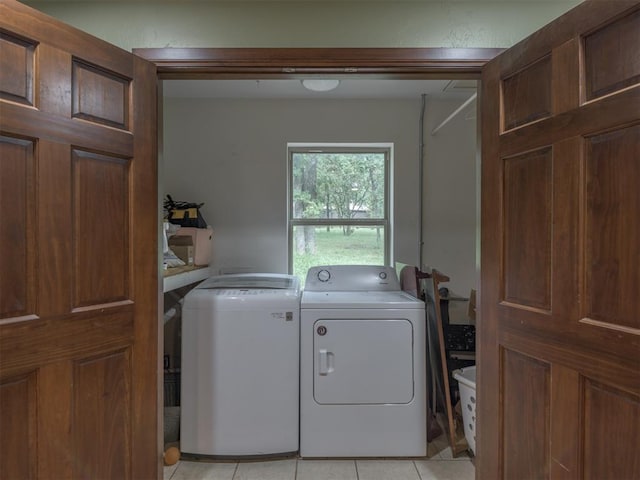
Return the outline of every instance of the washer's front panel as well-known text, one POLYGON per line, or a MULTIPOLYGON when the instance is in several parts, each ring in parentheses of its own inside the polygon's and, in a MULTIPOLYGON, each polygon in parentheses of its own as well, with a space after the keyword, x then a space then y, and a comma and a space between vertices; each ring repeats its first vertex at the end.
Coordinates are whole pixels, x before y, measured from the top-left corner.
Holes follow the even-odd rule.
POLYGON ((314 399, 319 404, 406 404, 413 400, 414 393, 413 370, 413 330, 411 322, 406 319, 319 319, 314 326, 314 399))
POLYGON ((211 456, 245 456, 279 454, 298 450, 299 428, 299 302, 286 295, 287 290, 276 290, 272 293, 261 295, 225 295, 229 290, 195 289, 184 300, 182 329, 181 430, 181 450, 186 453, 211 456))

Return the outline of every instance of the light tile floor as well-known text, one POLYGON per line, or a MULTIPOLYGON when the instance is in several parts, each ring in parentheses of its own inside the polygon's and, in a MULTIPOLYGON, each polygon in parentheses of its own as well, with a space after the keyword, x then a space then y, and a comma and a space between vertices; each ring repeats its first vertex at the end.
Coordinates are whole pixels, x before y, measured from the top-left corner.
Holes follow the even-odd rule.
POLYGON ((417 459, 327 460, 286 459, 261 462, 216 463, 181 461, 172 466, 164 467, 164 480, 473 480, 476 471, 468 455, 463 454, 453 459, 446 435, 442 435, 429 444, 428 455, 425 459, 417 459))

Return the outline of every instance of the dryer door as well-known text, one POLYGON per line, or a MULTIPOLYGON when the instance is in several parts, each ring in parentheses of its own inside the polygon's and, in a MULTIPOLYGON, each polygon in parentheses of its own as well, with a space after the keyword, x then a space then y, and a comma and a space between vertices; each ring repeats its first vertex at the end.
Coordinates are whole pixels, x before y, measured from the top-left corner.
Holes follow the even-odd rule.
POLYGON ((320 319, 314 323, 314 398, 318 404, 406 404, 411 402, 414 396, 413 339, 413 324, 407 319, 320 319))

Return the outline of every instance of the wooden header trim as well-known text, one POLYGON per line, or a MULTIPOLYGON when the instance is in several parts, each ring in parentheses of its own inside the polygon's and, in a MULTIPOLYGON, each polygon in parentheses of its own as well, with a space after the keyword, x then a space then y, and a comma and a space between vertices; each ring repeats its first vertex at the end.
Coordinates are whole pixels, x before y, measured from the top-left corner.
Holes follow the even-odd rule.
POLYGON ((214 78, 296 78, 330 74, 335 77, 364 75, 382 78, 419 78, 426 75, 430 78, 479 78, 483 65, 504 50, 493 48, 464 48, 460 49, 446 48, 137 48, 133 53, 156 64, 160 79, 214 78))

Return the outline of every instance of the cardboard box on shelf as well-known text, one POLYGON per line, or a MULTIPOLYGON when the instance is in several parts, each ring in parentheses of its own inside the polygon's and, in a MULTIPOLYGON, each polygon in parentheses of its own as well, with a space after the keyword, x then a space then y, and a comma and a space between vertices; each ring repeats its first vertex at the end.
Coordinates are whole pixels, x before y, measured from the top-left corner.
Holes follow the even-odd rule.
POLYGON ((188 265, 193 265, 195 256, 194 253, 194 249, 193 240, 191 236, 187 235, 175 235, 169 238, 169 247, 175 254, 179 258, 183 261, 188 265))
POLYGON ((212 228, 209 226, 205 228, 181 227, 176 233, 176 235, 183 236, 191 236, 194 248, 194 264, 198 266, 204 266, 209 265, 212 254, 212 239, 213 233, 212 228))

